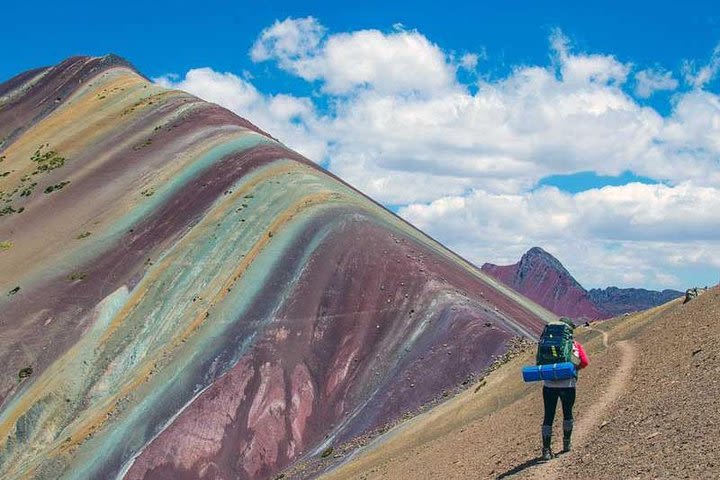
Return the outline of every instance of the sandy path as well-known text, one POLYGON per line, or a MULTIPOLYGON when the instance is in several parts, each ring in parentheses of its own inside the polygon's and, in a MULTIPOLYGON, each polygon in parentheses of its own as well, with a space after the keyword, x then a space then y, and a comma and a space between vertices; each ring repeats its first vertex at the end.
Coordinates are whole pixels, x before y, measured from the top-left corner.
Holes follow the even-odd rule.
POLYGON ((597 329, 593 328, 587 328, 586 330, 597 332, 601 334, 602 335, 602 339, 603 345, 606 349, 609 348, 609 337, 608 333, 602 330, 597 329))

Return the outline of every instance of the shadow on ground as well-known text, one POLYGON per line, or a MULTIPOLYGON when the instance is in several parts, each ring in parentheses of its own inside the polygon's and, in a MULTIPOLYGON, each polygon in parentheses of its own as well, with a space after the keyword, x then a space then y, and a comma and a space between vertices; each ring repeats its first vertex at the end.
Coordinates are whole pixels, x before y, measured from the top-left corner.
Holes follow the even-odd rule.
POLYGON ((540 457, 537 457, 530 459, 521 464, 516 466, 509 470, 497 476, 496 480, 507 478, 517 474, 531 467, 544 463, 540 457))

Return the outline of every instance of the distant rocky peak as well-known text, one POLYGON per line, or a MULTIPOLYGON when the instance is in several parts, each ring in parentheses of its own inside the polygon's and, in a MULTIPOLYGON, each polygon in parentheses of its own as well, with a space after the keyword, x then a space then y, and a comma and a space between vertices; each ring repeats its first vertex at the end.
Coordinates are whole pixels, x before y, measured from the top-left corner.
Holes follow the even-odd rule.
POLYGON ((539 247, 532 247, 520 259, 518 270, 518 274, 521 278, 525 278, 528 273, 544 267, 555 270, 559 277, 568 280, 571 285, 584 291, 584 289, 556 257, 539 247))
POLYGON ((679 291, 671 290, 655 291, 636 288, 620 288, 612 286, 604 289, 594 289, 587 291, 562 264, 558 259, 540 247, 531 247, 516 264, 501 266, 488 263, 483 265, 482 270, 558 315, 563 315, 578 319, 600 319, 649 308, 668 302, 682 295, 679 291))

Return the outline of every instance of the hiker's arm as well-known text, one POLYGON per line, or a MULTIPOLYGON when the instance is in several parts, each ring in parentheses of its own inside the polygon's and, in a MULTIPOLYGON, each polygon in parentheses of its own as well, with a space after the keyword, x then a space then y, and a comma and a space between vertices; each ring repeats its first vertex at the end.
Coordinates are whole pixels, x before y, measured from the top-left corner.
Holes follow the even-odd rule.
POLYGON ((576 345, 578 350, 578 354, 580 359, 580 363, 578 367, 579 369, 583 369, 589 365, 589 360, 587 355, 582 345, 578 342, 576 342, 576 345))

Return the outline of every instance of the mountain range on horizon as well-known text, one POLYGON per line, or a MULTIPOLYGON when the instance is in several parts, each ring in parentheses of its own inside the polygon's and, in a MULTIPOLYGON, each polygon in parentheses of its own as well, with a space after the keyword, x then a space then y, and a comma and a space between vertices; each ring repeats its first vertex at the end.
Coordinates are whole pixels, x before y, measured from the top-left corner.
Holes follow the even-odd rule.
POLYGON ((668 302, 683 295, 680 291, 669 289, 658 291, 636 288, 620 288, 612 286, 603 289, 595 288, 588 291, 577 281, 558 259, 540 247, 531 247, 516 264, 502 266, 486 263, 482 266, 482 270, 558 315, 584 321, 610 318, 622 314, 648 309, 668 302))

